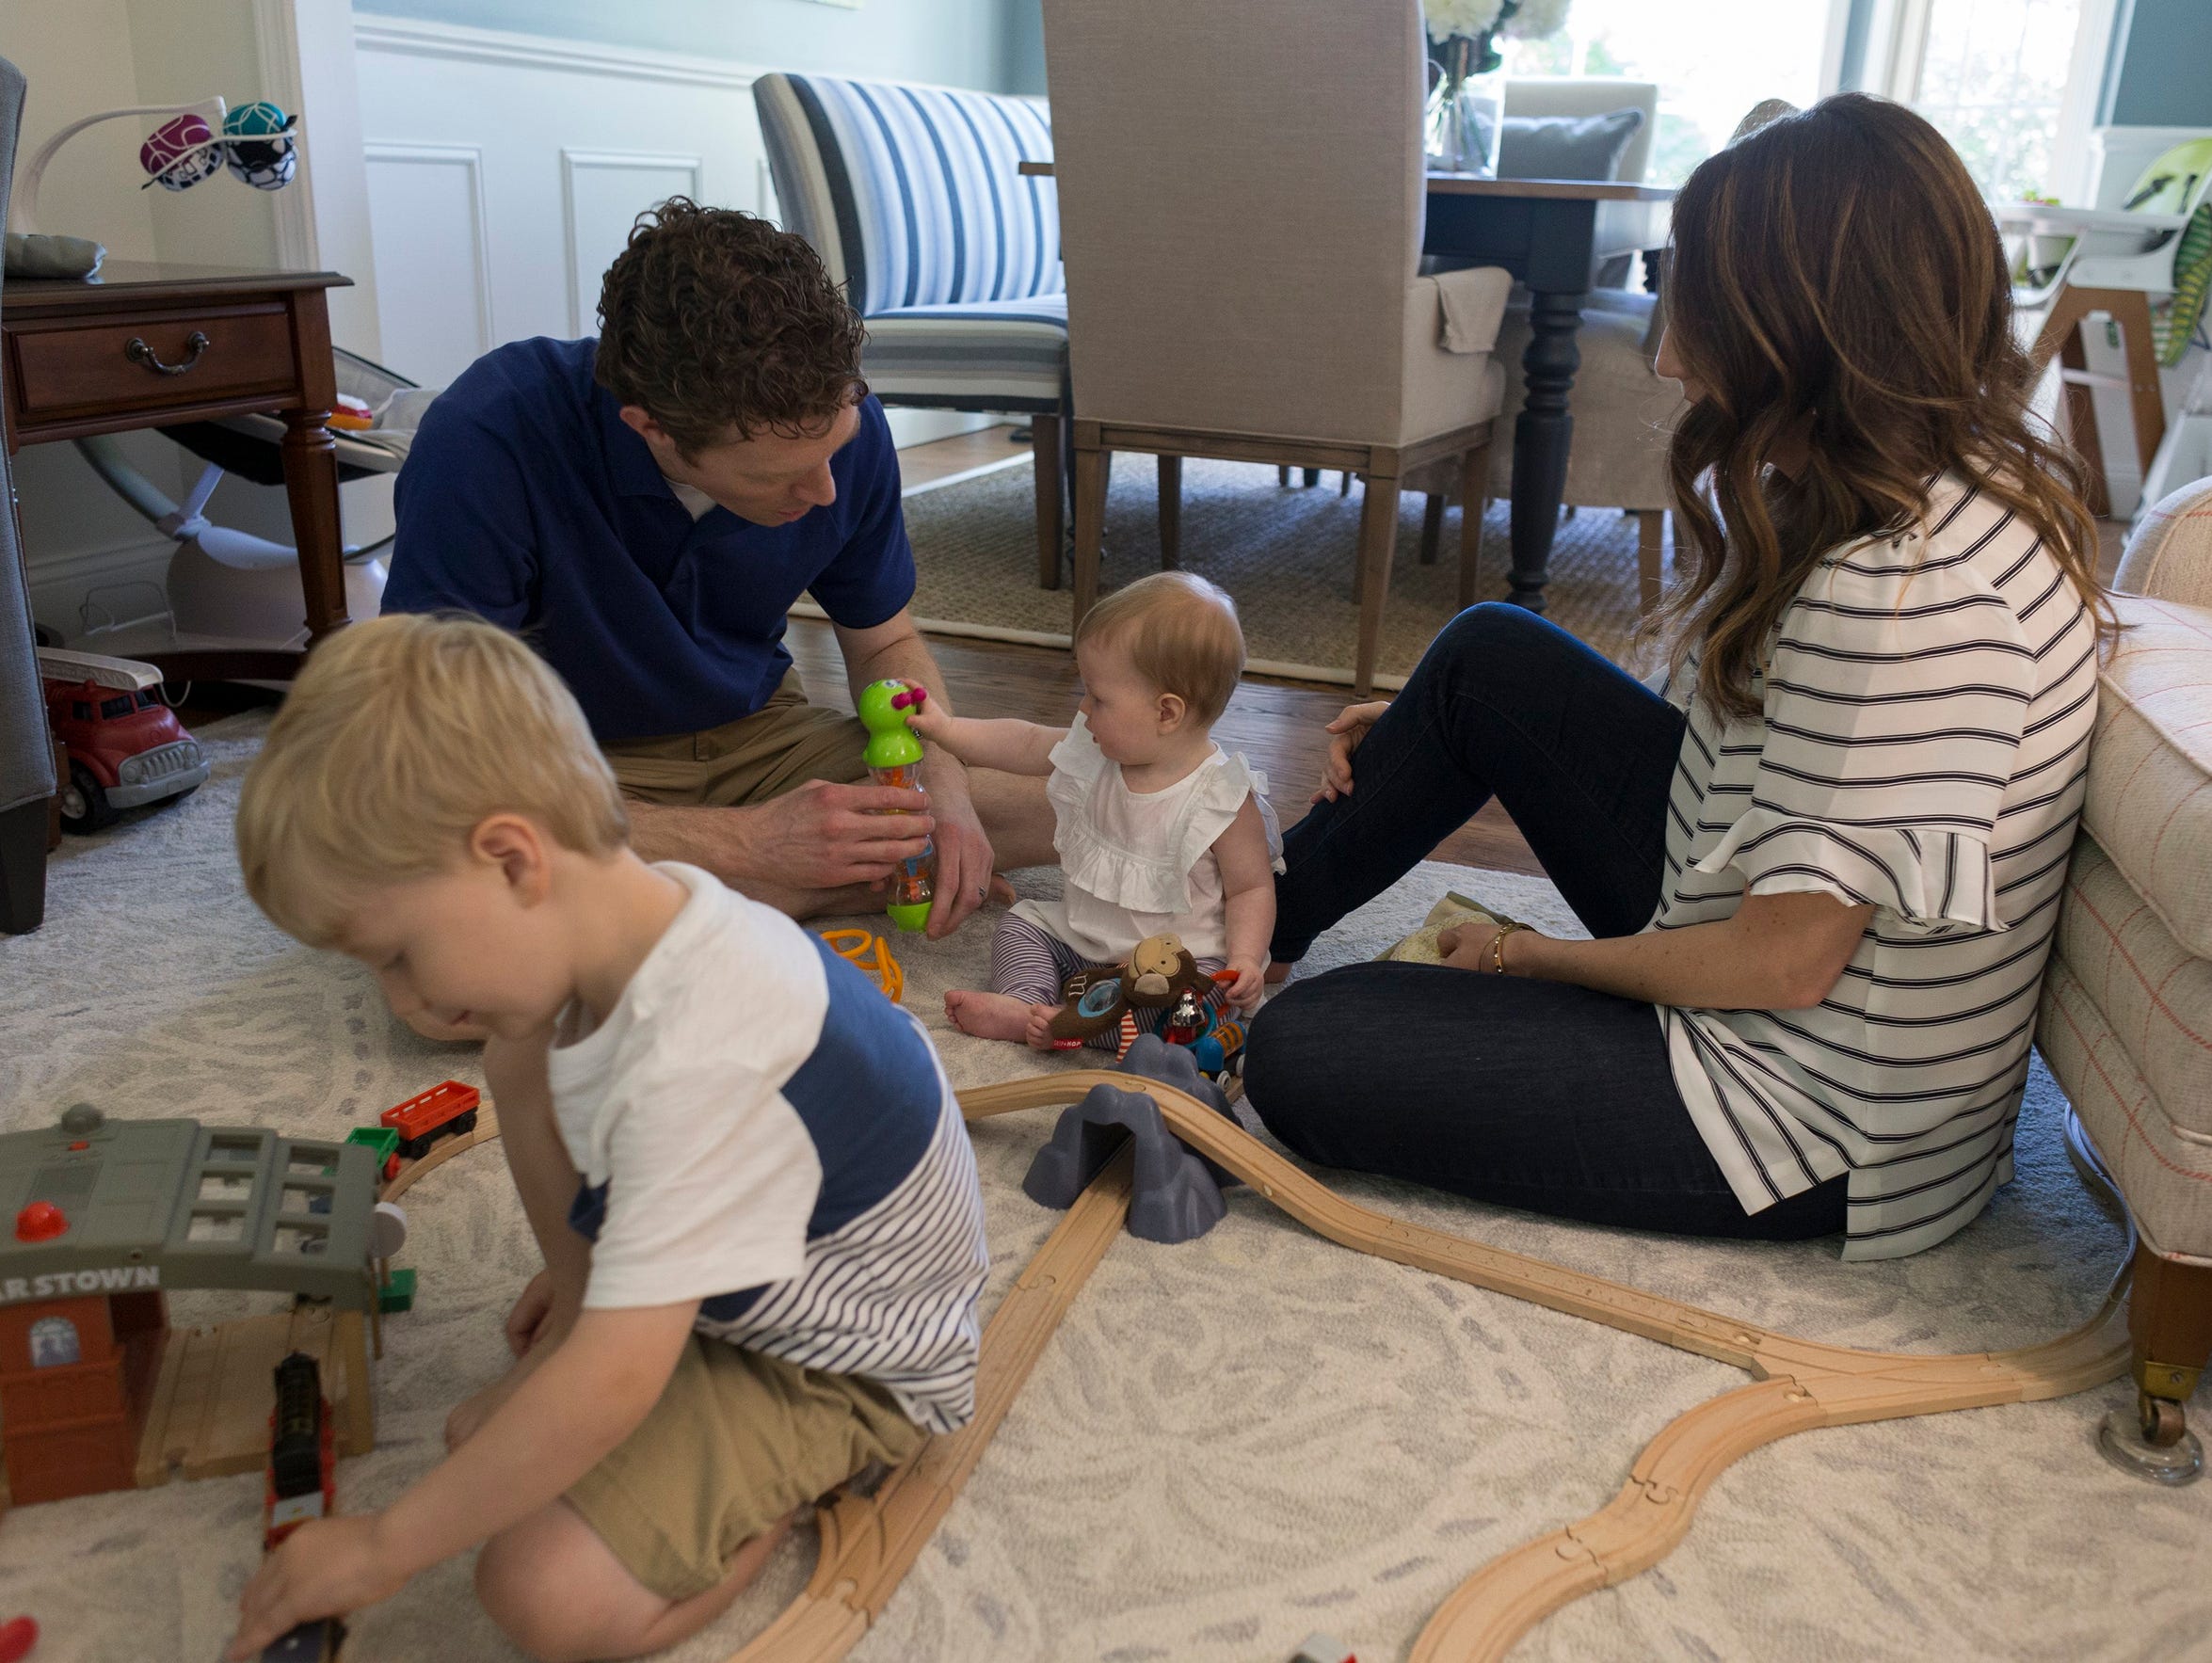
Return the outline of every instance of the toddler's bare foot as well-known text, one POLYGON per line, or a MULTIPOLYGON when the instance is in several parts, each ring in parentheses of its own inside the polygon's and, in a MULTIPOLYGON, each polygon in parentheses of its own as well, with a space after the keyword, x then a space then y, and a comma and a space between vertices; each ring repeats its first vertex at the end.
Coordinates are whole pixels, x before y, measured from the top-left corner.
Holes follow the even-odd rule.
POLYGON ((962 1031, 975 1037, 1005 1041, 1022 1041, 1028 1033, 1032 1012, 1040 1009, 1012 996, 986 991, 954 989, 945 994, 945 1008, 949 1019, 962 1031))

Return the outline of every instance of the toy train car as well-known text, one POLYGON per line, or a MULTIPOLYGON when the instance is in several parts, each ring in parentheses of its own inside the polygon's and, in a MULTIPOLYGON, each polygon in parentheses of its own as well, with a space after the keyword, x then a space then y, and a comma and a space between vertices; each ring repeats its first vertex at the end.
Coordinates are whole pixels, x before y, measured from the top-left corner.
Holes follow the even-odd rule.
POLYGON ((273 1369, 277 1406, 272 1414, 264 1522, 264 1547, 271 1550, 304 1521, 328 1516, 333 1511, 335 1458, 331 1412, 320 1390, 319 1368, 312 1357, 293 1351, 273 1369))
POLYGON ((449 1079, 385 1111, 379 1118, 382 1126, 395 1129, 400 1134, 397 1155, 410 1161, 422 1159, 435 1142, 443 1137, 465 1135, 475 1128, 480 1095, 475 1088, 449 1079))

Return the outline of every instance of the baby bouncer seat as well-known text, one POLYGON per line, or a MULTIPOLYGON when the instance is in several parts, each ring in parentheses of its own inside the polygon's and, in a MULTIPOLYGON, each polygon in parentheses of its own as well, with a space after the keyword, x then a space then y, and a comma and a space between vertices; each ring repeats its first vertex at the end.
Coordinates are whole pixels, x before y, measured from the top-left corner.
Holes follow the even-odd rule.
MULTIPOLYGON (((75 446, 101 477, 134 508, 177 543, 166 573, 164 607, 152 616, 117 619, 118 606, 88 598, 79 619, 86 635, 98 637, 101 650, 127 654, 190 648, 297 648, 306 643, 295 548, 215 523, 204 514, 210 498, 227 473, 264 486, 282 486, 283 421, 276 415, 250 413, 225 419, 168 425, 159 430, 206 464, 182 504, 175 503, 133 465, 113 438, 78 440, 75 446)), ((386 367, 340 348, 333 348, 336 391, 367 409, 366 428, 330 426, 341 483, 397 472, 408 456, 425 412, 438 394, 386 367)), ((356 620, 377 616, 386 578, 389 536, 364 545, 345 545, 347 613, 356 620)))

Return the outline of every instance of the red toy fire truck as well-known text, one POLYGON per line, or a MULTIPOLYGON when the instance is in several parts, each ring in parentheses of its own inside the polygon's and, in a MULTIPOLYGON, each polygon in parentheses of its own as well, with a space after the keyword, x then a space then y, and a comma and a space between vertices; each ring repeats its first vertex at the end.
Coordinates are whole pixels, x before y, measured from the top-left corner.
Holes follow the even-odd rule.
POLYGON ((62 824, 72 833, 88 833, 105 827, 122 809, 184 795, 207 779, 211 767, 200 744, 185 731, 174 713, 154 696, 162 678, 151 664, 93 654, 40 647, 38 653, 50 726, 68 751, 68 776, 60 782, 62 824))

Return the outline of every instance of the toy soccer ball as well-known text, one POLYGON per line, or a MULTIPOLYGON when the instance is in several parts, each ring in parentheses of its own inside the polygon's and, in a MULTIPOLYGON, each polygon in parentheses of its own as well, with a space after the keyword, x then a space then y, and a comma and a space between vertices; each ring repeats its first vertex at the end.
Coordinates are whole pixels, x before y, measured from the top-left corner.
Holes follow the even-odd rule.
POLYGON ((232 111, 223 122, 229 170, 235 178, 258 189, 272 190, 281 188, 293 179, 297 160, 297 145, 290 132, 296 120, 272 103, 258 100, 232 111))
POLYGON ((143 168, 168 190, 184 191, 223 168, 222 148, 211 142, 215 136, 206 122, 198 115, 186 114, 175 118, 156 130, 143 143, 138 156, 143 168))

